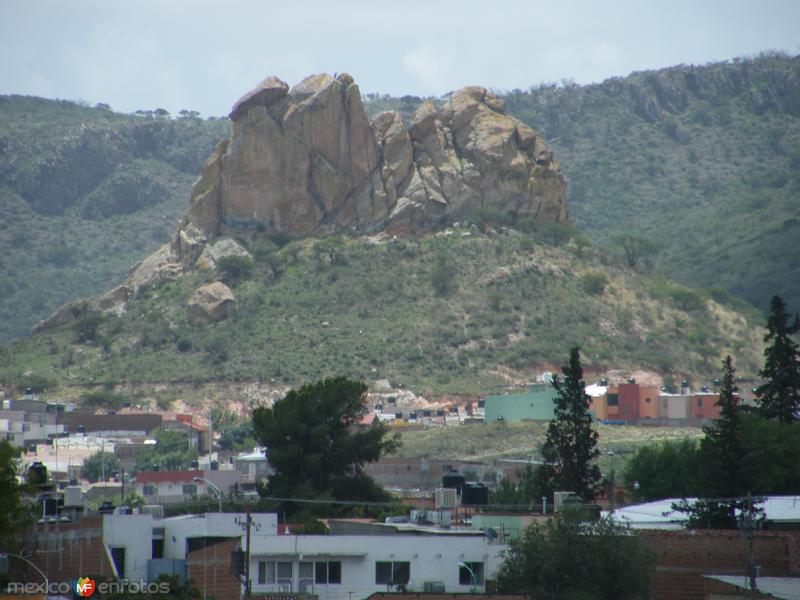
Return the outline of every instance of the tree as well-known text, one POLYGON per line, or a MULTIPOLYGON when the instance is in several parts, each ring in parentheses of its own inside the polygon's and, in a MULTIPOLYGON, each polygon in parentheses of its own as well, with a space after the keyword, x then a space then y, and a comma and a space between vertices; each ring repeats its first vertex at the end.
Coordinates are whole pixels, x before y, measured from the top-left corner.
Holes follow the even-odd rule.
POLYGON ((800 321, 797 316, 792 320, 786 309, 786 305, 780 295, 772 297, 770 314, 767 323, 767 334, 763 340, 769 344, 765 351, 765 366, 759 373, 766 381, 756 389, 756 400, 763 416, 784 423, 791 423, 797 419, 800 408, 800 361, 797 343, 790 337, 800 331, 800 321))
POLYGON ((0 548, 8 548, 14 544, 15 534, 27 516, 30 516, 30 511, 25 510, 22 499, 23 492, 25 491, 24 486, 20 485, 18 478, 20 449, 13 446, 6 440, 1 440, 0 445, 0 490, 3 490, 0 494, 0 548))
POLYGON ((745 443, 743 416, 734 381, 734 369, 731 357, 727 356, 723 364, 723 377, 717 404, 720 408, 720 415, 712 425, 703 428, 705 436, 701 442, 698 467, 700 491, 704 497, 694 502, 683 500, 673 505, 674 509, 689 514, 689 528, 736 528, 738 513, 746 509, 752 510, 752 502, 745 497, 754 491, 751 478, 744 476, 749 453, 745 443))
POLYGON ((542 454, 547 464, 543 468, 548 478, 557 489, 572 491, 588 502, 595 498, 595 489, 601 477, 599 467, 593 462, 601 455, 597 447, 598 434, 592 427, 592 418, 589 412, 590 398, 585 392, 579 349, 576 347, 571 350, 569 365, 562 367, 564 378, 562 382, 557 375, 552 383, 557 392, 555 400, 554 418, 549 424, 546 440, 542 448, 542 454))
POLYGON ((266 447, 270 464, 276 471, 263 491, 268 497, 349 500, 387 500, 389 495, 361 470, 365 463, 377 461, 381 456, 396 449, 399 443, 396 437, 388 437, 389 430, 385 425, 375 422, 371 426, 363 428, 356 426, 362 414, 367 389, 365 383, 337 377, 316 382, 291 391, 271 407, 259 407, 253 411, 253 428, 257 440, 266 447))
POLYGON ((456 269, 444 255, 438 257, 438 258, 431 275, 431 283, 437 296, 446 296, 454 292, 456 288, 455 278, 456 274, 456 269))
POLYGON ((727 356, 723 364, 723 376, 720 389, 720 394, 716 404, 720 407, 720 415, 712 424, 703 428, 705 436, 701 443, 701 470, 705 484, 713 496, 730 497, 749 491, 741 489, 744 483, 741 470, 745 454, 741 408, 738 396, 735 392, 734 370, 731 357, 727 356))
POLYGON ((614 242, 622 249, 626 262, 630 268, 636 268, 639 262, 650 257, 655 254, 657 247, 655 243, 648 239, 625 234, 615 237, 614 242))
POLYGON ((111 476, 112 473, 119 472, 120 466, 118 459, 113 453, 100 451, 85 459, 81 471, 84 478, 88 479, 92 483, 106 479, 111 476))
POLYGON ((193 460, 197 458, 198 454, 197 450, 190 447, 187 434, 178 430, 160 429, 156 435, 157 444, 153 445, 146 445, 138 455, 134 471, 151 471, 155 465, 165 470, 172 470, 187 469, 193 460))
POLYGON ((652 557, 644 541, 632 532, 627 525, 620 525, 607 516, 596 521, 584 521, 580 512, 573 509, 560 512, 554 519, 528 527, 521 538, 512 541, 497 575, 498 591, 502 593, 525 593, 535 598, 554 600, 627 600, 646 598, 648 594, 652 557))
POLYGON ((638 483, 638 489, 633 490, 636 501, 649 501, 668 498, 697 496, 700 492, 697 477, 699 458, 699 445, 692 439, 683 439, 677 442, 666 441, 662 443, 645 446, 639 449, 628 462, 625 473, 625 482, 628 487, 633 487, 638 483))

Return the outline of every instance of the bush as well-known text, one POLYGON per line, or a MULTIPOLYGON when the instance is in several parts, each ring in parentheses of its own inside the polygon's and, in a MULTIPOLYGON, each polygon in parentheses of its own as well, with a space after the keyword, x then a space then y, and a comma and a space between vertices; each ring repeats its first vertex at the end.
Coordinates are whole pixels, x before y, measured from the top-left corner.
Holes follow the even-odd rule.
POLYGON ((121 394, 105 389, 88 392, 82 397, 84 405, 93 408, 115 409, 120 408, 125 401, 125 397, 121 394))
POLYGON ((104 320, 103 316, 99 313, 95 312, 91 312, 82 316, 74 323, 73 328, 76 334, 78 342, 93 342, 97 340, 98 329, 104 320))
POLYGON ((217 270, 221 273, 223 281, 229 285, 234 285, 239 282, 248 279, 252 276, 254 268, 253 259, 245 256, 227 256, 217 260, 217 270))
POLYGON ((454 292, 456 288, 455 280, 456 270, 454 266, 444 257, 439 257, 431 275, 431 280, 435 293, 439 296, 446 296, 454 292))
POLYGON ((608 278, 606 274, 601 272, 591 272, 583 275, 580 280, 582 289, 588 294, 593 295, 601 295, 603 294, 608 283, 608 278))

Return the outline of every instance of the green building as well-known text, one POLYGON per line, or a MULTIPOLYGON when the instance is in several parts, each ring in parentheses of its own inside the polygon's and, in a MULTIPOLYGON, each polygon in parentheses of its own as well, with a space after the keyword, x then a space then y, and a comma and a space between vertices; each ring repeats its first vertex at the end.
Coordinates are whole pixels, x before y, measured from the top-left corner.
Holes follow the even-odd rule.
POLYGON ((487 423, 502 420, 508 422, 517 422, 525 420, 552 420, 556 390, 549 384, 534 384, 529 392, 520 394, 489 396, 484 399, 485 419, 487 423))

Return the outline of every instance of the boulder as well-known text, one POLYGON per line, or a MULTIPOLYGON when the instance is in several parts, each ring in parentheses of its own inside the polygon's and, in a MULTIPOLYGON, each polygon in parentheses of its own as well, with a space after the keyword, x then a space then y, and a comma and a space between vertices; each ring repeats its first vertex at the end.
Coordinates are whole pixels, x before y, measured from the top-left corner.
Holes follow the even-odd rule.
POLYGON ((192 324, 216 322, 223 320, 228 316, 235 306, 236 300, 231 290, 223 282, 215 282, 203 286, 197 289, 190 299, 187 305, 187 321, 192 324))
POLYGON ((229 256, 250 257, 252 256, 242 245, 232 238, 226 236, 217 239, 212 243, 206 245, 197 261, 196 266, 200 268, 212 269, 216 268, 217 263, 221 258, 229 256))

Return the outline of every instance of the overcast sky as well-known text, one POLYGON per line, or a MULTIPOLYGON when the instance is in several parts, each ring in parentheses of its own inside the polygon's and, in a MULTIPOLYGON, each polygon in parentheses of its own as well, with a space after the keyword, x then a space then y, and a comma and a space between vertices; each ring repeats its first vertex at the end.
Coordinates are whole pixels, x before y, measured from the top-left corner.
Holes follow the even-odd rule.
POLYGON ((292 85, 313 72, 349 72, 365 93, 436 95, 473 83, 501 90, 525 88, 540 82, 570 79, 583 84, 642 70, 680 64, 703 64, 772 49, 800 54, 800 1, 796 0, 606 0, 436 1, 350 1, 161 0, 0 0, 0 92, 107 103, 122 112, 162 107, 174 113, 186 107, 208 115, 226 115, 234 101, 268 75, 277 75, 292 85))

